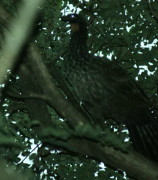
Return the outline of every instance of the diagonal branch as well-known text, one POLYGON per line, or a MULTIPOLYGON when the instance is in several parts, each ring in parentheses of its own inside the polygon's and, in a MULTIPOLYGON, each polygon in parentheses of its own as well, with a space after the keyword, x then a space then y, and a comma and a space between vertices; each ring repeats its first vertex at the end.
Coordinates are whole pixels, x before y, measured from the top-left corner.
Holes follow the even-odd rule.
POLYGON ((32 70, 36 77, 42 82, 43 86, 42 86, 44 94, 47 94, 45 95, 49 96, 49 100, 47 101, 62 117, 66 118, 69 124, 73 127, 75 127, 79 125, 83 126, 88 123, 85 117, 73 107, 73 105, 68 102, 65 98, 60 92, 60 90, 57 86, 55 81, 51 76, 48 71, 45 65, 43 64, 42 59, 38 50, 36 46, 32 44, 31 43, 28 49, 28 56, 29 54, 28 60, 31 62, 32 66, 32 70))
MULTIPOLYGON (((12 20, 10 28, 10 33, 7 33, 5 36, 5 40, 3 43, 2 52, 1 50, 0 57, 1 66, 0 69, 0 84, 4 83, 6 80, 5 76, 7 73, 8 68, 9 70, 13 69, 13 67, 17 60, 17 58, 16 58, 24 45, 26 41, 30 31, 30 28, 32 25, 39 9, 37 7, 41 5, 43 0, 38 0, 34 1, 30 0, 25 0, 21 6, 19 13, 19 16, 15 19, 12 20)), ((5 14, 6 14, 4 10, 0 6, 0 14, 4 15, 5 14)))

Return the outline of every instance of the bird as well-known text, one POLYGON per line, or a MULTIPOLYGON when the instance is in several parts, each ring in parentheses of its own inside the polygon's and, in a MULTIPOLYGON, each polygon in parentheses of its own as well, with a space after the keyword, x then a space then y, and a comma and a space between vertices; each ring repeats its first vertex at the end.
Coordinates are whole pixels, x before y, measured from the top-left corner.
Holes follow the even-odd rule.
POLYGON ((71 29, 69 46, 67 55, 64 58, 62 74, 63 74, 65 80, 67 80, 71 86, 73 90, 86 110, 95 120, 97 123, 102 124, 109 116, 115 122, 119 124, 125 124, 129 132, 130 139, 133 147, 135 151, 143 155, 152 160, 158 160, 158 120, 156 116, 156 111, 151 104, 149 99, 143 89, 136 80, 131 77, 127 70, 122 67, 117 61, 112 61, 104 57, 100 57, 89 53, 87 42, 88 38, 88 27, 86 19, 82 15, 73 13, 61 17, 61 21, 65 22, 70 24, 71 29))

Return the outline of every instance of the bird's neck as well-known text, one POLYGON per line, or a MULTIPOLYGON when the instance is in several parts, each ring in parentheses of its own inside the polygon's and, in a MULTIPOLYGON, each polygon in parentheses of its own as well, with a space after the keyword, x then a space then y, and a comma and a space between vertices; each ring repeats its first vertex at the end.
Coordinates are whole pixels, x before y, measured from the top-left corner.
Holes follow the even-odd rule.
POLYGON ((74 32, 71 34, 71 38, 69 46, 70 46, 69 50, 70 48, 70 53, 72 54, 76 54, 81 55, 81 56, 86 54, 87 52, 88 54, 87 47, 87 34, 79 32, 74 32))

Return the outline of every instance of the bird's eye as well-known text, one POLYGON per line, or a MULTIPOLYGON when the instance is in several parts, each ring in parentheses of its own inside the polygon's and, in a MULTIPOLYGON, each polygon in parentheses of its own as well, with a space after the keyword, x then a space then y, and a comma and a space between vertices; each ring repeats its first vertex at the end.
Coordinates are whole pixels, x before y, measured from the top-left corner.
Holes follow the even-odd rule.
POLYGON ((75 18, 75 14, 74 16, 72 13, 71 18, 75 18))

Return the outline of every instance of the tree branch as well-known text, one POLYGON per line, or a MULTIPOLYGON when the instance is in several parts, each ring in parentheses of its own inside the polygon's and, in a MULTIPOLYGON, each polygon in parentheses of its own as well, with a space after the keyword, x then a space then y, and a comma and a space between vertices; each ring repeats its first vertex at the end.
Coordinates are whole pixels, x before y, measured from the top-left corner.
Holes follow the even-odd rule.
POLYGON ((68 102, 65 98, 60 92, 60 90, 57 86, 55 81, 51 76, 48 71, 45 65, 43 64, 42 59, 38 50, 36 46, 32 44, 31 43, 28 49, 28 56, 29 54, 28 60, 31 62, 32 66, 32 70, 36 77, 38 77, 43 85, 42 87, 43 89, 44 94, 48 94, 46 95, 49 96, 49 100, 47 101, 61 116, 65 118, 72 127, 77 127, 78 125, 83 126, 88 123, 85 117, 73 107, 73 105, 68 102), (76 113, 79 116, 77 117, 76 118, 76 113))
MULTIPOLYGON (((3 43, 3 45, 0 58, 1 63, 0 72, 0 84, 3 84, 6 80, 5 76, 7 73, 8 68, 9 70, 13 69, 13 67, 17 60, 17 58, 16 58, 24 45, 26 41, 30 31, 30 28, 32 25, 39 9, 37 7, 41 5, 43 0, 35 0, 37 1, 28 0, 26 1, 22 1, 24 2, 21 6, 19 13, 19 16, 15 19, 12 20, 11 25, 9 28, 10 29, 10 33, 7 33, 5 36, 5 40, 3 43)), ((0 14, 2 15, 6 15, 6 14, 2 7, 0 7, 0 14)))
POLYGON ((29 92, 25 94, 18 94, 14 92, 8 91, 4 93, 6 94, 6 95, 12 98, 18 99, 22 99, 20 100, 25 99, 39 99, 47 102, 49 98, 49 97, 43 94, 31 92, 29 92))
MULTIPOLYGON (((4 76, 8 69, 12 70, 15 63, 18 59, 23 59, 25 60, 21 63, 20 67, 18 66, 16 73, 20 74, 19 84, 21 91, 24 96, 28 94, 29 92, 33 93, 36 92, 40 94, 42 94, 41 90, 40 89, 41 84, 39 85, 36 78, 34 78, 34 76, 30 71, 30 64, 27 63, 26 58, 17 58, 17 56, 21 51, 26 43, 27 38, 29 35, 31 27, 38 12, 40 8, 39 8, 42 3, 43 0, 37 0, 32 2, 31 0, 25 0, 24 3, 23 8, 18 9, 18 18, 15 18, 12 22, 12 26, 9 26, 9 19, 11 19, 11 15, 5 11, 1 6, 0 9, 0 23, 3 22, 1 25, 3 28, 3 31, 5 26, 6 41, 5 44, 7 45, 3 47, 3 59, 1 59, 0 78, 1 76, 0 82, 7 81, 7 78, 4 79, 4 76), (3 65, 4 62, 4 67, 3 65)), ((48 111, 46 103, 42 100, 38 99, 34 100, 35 99, 25 99, 25 104, 31 119, 39 121, 42 126, 49 126, 53 124, 52 122, 50 113, 48 111)), ((2 40, 0 38, 0 43, 4 44, 3 43, 2 40)), ((26 56, 26 54, 23 55, 26 56)))
POLYGON ((59 140, 58 138, 54 138, 47 136, 43 136, 43 141, 48 144, 58 147, 63 148, 72 152, 85 155, 97 160, 100 162, 103 162, 111 166, 115 169, 121 169, 127 172, 128 175, 138 180, 150 180, 148 179, 157 180, 158 178, 158 164, 151 162, 143 157, 139 154, 133 152, 125 153, 122 152, 113 148, 114 147, 103 146, 98 143, 94 142, 91 141, 84 138, 83 139, 79 138, 70 138, 66 140, 68 141, 59 140))

